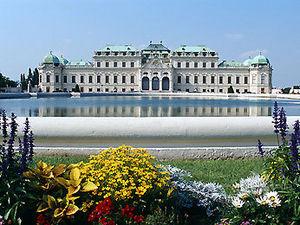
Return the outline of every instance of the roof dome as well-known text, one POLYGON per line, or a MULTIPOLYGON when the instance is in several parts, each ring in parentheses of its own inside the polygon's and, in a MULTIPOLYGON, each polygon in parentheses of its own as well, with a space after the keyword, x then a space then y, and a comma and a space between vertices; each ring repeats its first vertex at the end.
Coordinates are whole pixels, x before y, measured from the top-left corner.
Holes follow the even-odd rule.
POLYGON ((253 59, 250 58, 246 59, 243 63, 244 66, 250 66, 252 62, 252 60, 253 59))
POLYGON ((52 51, 50 51, 50 53, 46 56, 45 57, 43 61, 44 64, 50 64, 59 65, 60 63, 60 61, 58 57, 52 54, 52 51))
POLYGON ((266 65, 269 64, 269 60, 264 56, 260 54, 261 55, 257 55, 259 56, 254 57, 251 63, 251 65, 256 64, 266 65))
POLYGON ((60 56, 59 60, 62 65, 65 65, 69 63, 70 62, 61 55, 61 58, 60 56))

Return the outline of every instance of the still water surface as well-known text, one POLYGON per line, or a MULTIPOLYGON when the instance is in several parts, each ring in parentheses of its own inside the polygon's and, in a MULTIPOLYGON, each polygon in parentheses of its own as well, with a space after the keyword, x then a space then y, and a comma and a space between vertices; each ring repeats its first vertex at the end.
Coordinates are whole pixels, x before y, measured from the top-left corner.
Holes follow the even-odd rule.
MULTIPOLYGON (((0 108, 4 109, 9 113, 14 112, 18 116, 41 117, 131 117, 181 117, 185 116, 190 117, 234 116, 271 116, 274 100, 266 99, 211 99, 196 97, 185 97, 145 96, 96 96, 94 97, 68 98, 56 97, 58 98, 40 98, 18 99, 0 99, 0 108)), ((277 100, 280 107, 284 107, 289 116, 300 115, 300 101, 294 100, 277 100)))

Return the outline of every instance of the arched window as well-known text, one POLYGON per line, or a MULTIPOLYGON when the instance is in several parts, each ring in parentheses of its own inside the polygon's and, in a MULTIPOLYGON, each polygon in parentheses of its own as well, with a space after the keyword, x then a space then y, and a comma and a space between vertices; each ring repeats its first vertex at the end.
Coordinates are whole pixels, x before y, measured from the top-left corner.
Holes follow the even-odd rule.
POLYGON ((159 90, 159 78, 158 77, 154 77, 152 80, 152 90, 159 90))
POLYGON ((149 78, 147 77, 143 77, 142 80, 142 90, 149 90, 149 78))
POLYGON ((162 90, 169 90, 169 78, 168 77, 164 77, 162 80, 162 90))

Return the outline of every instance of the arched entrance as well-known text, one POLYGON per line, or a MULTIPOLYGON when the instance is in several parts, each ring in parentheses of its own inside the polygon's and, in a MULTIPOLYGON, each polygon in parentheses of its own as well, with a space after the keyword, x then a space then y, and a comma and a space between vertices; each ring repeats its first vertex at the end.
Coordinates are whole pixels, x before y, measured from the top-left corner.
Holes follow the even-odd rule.
POLYGON ((157 77, 153 77, 152 82, 152 90, 159 90, 159 78, 157 77))
POLYGON ((147 77, 143 77, 142 80, 142 90, 149 90, 149 78, 147 77))
POLYGON ((162 80, 162 90, 169 90, 169 78, 168 77, 164 77, 162 80))

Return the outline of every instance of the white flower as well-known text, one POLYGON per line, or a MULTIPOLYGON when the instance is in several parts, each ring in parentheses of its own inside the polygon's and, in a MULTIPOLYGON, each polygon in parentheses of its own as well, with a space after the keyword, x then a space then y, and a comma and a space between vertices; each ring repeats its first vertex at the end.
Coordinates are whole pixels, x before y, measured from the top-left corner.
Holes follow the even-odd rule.
POLYGON ((262 196, 264 197, 256 198, 257 203, 259 203, 261 205, 268 205, 268 200, 267 196, 262 196))
POLYGON ((243 193, 245 192, 250 194, 251 193, 257 196, 262 194, 262 192, 266 189, 267 185, 258 174, 254 174, 253 175, 245 179, 241 179, 239 183, 239 190, 242 194, 243 193))
POLYGON ((244 204, 246 202, 242 201, 239 197, 234 197, 232 200, 232 202, 233 206, 237 208, 241 208, 244 204))
POLYGON ((238 194, 238 197, 242 200, 246 200, 249 196, 250 195, 246 192, 238 194))
POLYGON ((281 205, 281 203, 280 205, 281 201, 277 192, 273 191, 274 192, 270 192, 265 195, 267 199, 268 205, 271 207, 275 208, 281 205))
POLYGON ((240 189, 240 184, 239 183, 235 183, 234 185, 233 183, 233 188, 236 189, 240 189))

